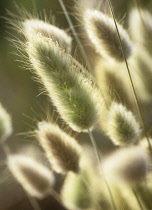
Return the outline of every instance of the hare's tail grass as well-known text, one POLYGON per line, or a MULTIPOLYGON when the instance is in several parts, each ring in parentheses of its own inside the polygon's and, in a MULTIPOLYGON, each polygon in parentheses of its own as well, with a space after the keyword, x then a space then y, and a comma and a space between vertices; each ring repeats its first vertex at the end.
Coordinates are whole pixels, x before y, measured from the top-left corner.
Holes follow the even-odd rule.
POLYGON ((118 27, 117 26, 116 20, 112 5, 110 0, 107 0, 109 6, 114 22, 118 36, 120 44, 120 45, 123 55, 127 70, 128 74, 132 89, 136 105, 141 121, 145 136, 147 140, 151 154, 152 156, 152 148, 150 142, 149 136, 148 135, 146 126, 144 120, 141 108, 137 94, 135 88, 135 86, 134 86, 131 74, 130 68, 125 54, 124 49, 121 38, 118 27))

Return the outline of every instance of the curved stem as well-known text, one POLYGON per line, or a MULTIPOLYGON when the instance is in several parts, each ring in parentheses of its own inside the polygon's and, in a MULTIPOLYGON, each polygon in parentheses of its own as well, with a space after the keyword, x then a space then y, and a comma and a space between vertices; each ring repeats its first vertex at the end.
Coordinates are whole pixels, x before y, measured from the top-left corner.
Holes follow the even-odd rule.
POLYGON ((103 170, 101 158, 100 156, 96 142, 92 133, 89 129, 88 132, 93 148, 95 153, 95 154, 99 167, 100 168, 102 169, 102 173, 104 181, 108 191, 110 198, 112 206, 114 210, 117 210, 116 203, 115 205, 114 197, 113 197, 111 189, 108 183, 104 174, 104 170, 103 170))
POLYGON ((141 121, 145 136, 147 140, 151 154, 152 156, 152 147, 150 143, 150 140, 148 135, 146 126, 144 121, 142 112, 141 108, 137 95, 133 82, 129 66, 125 53, 123 43, 122 45, 122 41, 119 31, 116 20, 113 9, 112 5, 110 0, 107 0, 109 6, 114 22, 118 36, 120 44, 120 45, 124 59, 126 66, 129 78, 133 93, 136 105, 141 121))

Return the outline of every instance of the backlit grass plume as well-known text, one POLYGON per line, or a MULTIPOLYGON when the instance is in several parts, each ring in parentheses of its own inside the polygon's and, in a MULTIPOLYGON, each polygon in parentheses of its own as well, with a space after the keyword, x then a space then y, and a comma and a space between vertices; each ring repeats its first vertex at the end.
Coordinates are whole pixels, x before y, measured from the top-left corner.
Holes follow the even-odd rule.
POLYGON ((78 175, 70 173, 68 174, 66 178, 61 192, 61 196, 64 203, 66 207, 74 210, 85 209, 91 209, 92 207, 93 202, 92 197, 91 190, 88 180, 89 182, 86 171, 83 171, 82 173, 78 175))
POLYGON ((124 145, 128 145, 133 143, 137 141, 140 136, 141 132, 139 125, 134 116, 132 112, 127 110, 126 107, 121 104, 114 102, 113 102, 110 108, 107 119, 107 125, 108 135, 115 145, 119 145, 123 146, 124 145))
POLYGON ((0 106, 0 140, 2 140, 2 141, 6 139, 12 132, 12 124, 10 115, 9 115, 2 105, 1 103, 0 106))
POLYGON ((121 181, 122 181, 129 184, 134 184, 139 183, 146 178, 146 177, 148 170, 148 158, 146 153, 137 146, 133 146, 135 147, 128 148, 124 148, 119 150, 115 152, 105 160, 104 165, 104 170, 106 177, 107 177, 111 180, 120 182, 121 181))
POLYGON ((28 194, 34 197, 38 198, 42 198, 49 194, 51 191, 52 186, 53 188, 54 182, 54 177, 51 171, 47 168, 33 159, 25 156, 23 155, 19 155, 15 154, 17 155, 9 155, 7 161, 8 167, 11 172, 16 179, 18 181, 28 194))
POLYGON ((133 59, 134 65, 134 69, 136 70, 134 76, 133 74, 133 79, 134 83, 137 88, 139 97, 145 101, 149 101, 151 100, 152 92, 152 76, 151 59, 151 55, 144 49, 146 48, 141 47, 137 47, 137 48, 134 60, 133 59))
POLYGON ((141 45, 141 46, 146 48, 149 52, 152 52, 151 43, 152 45, 152 25, 151 23, 152 19, 152 15, 148 10, 142 9, 140 7, 140 13, 138 9, 132 9, 130 13, 129 22, 130 29, 132 37, 136 43, 136 44, 141 45))
POLYGON ((41 20, 37 19, 26 19, 25 21, 21 22, 21 27, 23 35, 29 40, 35 37, 35 35, 39 33, 40 34, 45 37, 48 38, 52 39, 53 41, 58 43, 61 48, 65 49, 66 52, 69 53, 71 52, 71 44, 72 40, 71 38, 64 30, 60 29, 57 27, 41 20))
POLYGON ((105 100, 108 105, 110 105, 113 101, 114 100, 118 102, 120 102, 120 101, 130 107, 132 107, 132 94, 130 94, 131 90, 129 83, 128 76, 126 71, 126 67, 124 63, 120 63, 104 61, 105 60, 101 59, 97 62, 96 61, 95 71, 95 75, 98 83, 102 90, 102 94, 104 95, 105 100))
POLYGON ((58 172, 59 173, 66 173, 70 171, 77 173, 79 172, 79 163, 81 151, 81 149, 77 142, 71 137, 65 133, 57 126, 53 124, 45 122, 40 122, 38 125, 38 130, 36 131, 37 137, 41 145, 45 151, 48 158, 54 171, 58 172))
POLYGON ((101 95, 100 91, 97 86, 96 82, 92 75, 79 63, 70 55, 64 52, 59 46, 59 45, 48 38, 46 38, 39 34, 37 34, 34 38, 29 41, 27 45, 27 52, 29 56, 30 61, 34 70, 33 72, 40 78, 37 80, 43 84, 51 100, 56 107, 63 120, 73 129, 78 132, 85 131, 92 128, 97 121, 100 115, 101 103, 101 95))
MULTIPOLYGON (((84 26, 87 33, 89 39, 97 52, 106 58, 111 59, 115 59, 115 60, 120 62, 124 61, 124 59, 121 47, 119 37, 118 39, 118 35, 114 22, 114 20, 110 17, 97 10, 95 10, 87 9, 84 13, 84 26)), ((118 29, 121 37, 122 43, 126 57, 128 58, 132 55, 133 47, 133 46, 127 33, 120 24, 117 23, 118 29)))

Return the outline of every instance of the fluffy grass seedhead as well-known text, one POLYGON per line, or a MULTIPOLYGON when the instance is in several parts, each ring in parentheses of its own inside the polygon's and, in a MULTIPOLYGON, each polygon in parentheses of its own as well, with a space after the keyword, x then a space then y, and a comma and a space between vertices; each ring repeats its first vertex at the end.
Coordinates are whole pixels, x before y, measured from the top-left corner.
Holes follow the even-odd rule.
POLYGON ((124 145, 128 145, 137 141, 141 133, 139 126, 133 114, 129 111, 121 104, 114 102, 111 106, 108 114, 107 125, 108 135, 115 145, 119 145, 123 146, 124 145))
POLYGON ((2 105, 1 103, 0 106, 0 140, 4 141, 12 132, 12 124, 10 115, 9 115, 2 105))
MULTIPOLYGON (((84 16, 85 29, 88 35, 89 40, 91 41, 96 51, 103 56, 109 59, 115 59, 115 60, 120 62, 124 61, 124 59, 120 43, 114 22, 114 20, 110 17, 106 15, 99 11, 89 9, 85 11, 84 16)), ((133 47, 129 37, 127 33, 120 24, 117 23, 118 28, 121 38, 124 49, 124 52, 127 58, 128 58, 132 55, 133 47)))
POLYGON ((92 128, 97 121, 100 115, 101 104, 102 100, 100 91, 93 76, 80 64, 71 56, 63 51, 58 44, 49 39, 38 34, 31 40, 30 40, 27 46, 27 52, 29 56, 30 61, 34 69, 34 73, 39 77, 39 81, 43 84, 51 100, 54 104, 63 120, 73 129, 78 132, 85 131, 92 128))
POLYGON ((146 177, 148 170, 148 159, 147 154, 140 149, 140 148, 136 146, 134 147, 121 149, 117 151, 104 161, 104 170, 105 174, 110 180, 117 181, 121 181, 125 182, 129 184, 134 184, 139 183, 146 178, 146 177))
POLYGON ((126 106, 132 107, 132 94, 130 94, 131 89, 129 85, 130 85, 128 78, 127 72, 126 71, 126 67, 125 63, 118 63, 105 61, 102 59, 101 59, 96 62, 95 70, 95 74, 98 83, 101 88, 103 94, 107 105, 109 106, 113 101, 122 102, 122 103, 128 105, 126 106))
POLYGON ((40 164, 35 160, 25 156, 21 155, 10 155, 7 161, 8 167, 12 174, 25 190, 28 194, 34 197, 38 198, 42 198, 46 196, 46 195, 50 193, 51 189, 54 184, 54 177, 51 171, 47 168, 41 164, 40 164))
POLYGON ((64 174, 70 171, 77 173, 79 172, 79 163, 81 151, 81 149, 77 142, 71 137, 65 133, 57 126, 50 123, 44 122, 40 122, 38 125, 38 130, 36 131, 37 137, 41 145, 45 151, 53 169, 55 171, 58 173, 62 173, 64 174))
POLYGON ((135 71, 135 72, 133 75, 133 79, 135 86, 138 91, 138 97, 139 97, 144 101, 151 101, 152 89, 152 84, 151 86, 152 80, 152 76, 151 59, 151 55, 144 49, 146 48, 141 47, 137 47, 136 53, 133 62, 135 63, 133 63, 135 71))
POLYGON ((53 41, 58 43, 61 48, 65 49, 65 52, 70 53, 71 51, 71 44, 72 40, 71 38, 64 30, 60 29, 57 27, 41 20, 37 19, 27 19, 23 22, 22 23, 22 32, 25 37, 29 40, 35 37, 38 33, 45 37, 53 40, 53 41))
POLYGON ((63 201, 68 208, 77 210, 82 209, 89 209, 92 205, 92 195, 91 195, 89 183, 87 183, 87 174, 85 173, 77 175, 69 173, 66 179, 62 189, 61 196, 63 201))
POLYGON ((146 47, 147 50, 149 50, 149 52, 152 52, 151 46, 152 42, 151 40, 152 38, 152 16, 149 11, 142 9, 141 8, 139 13, 138 9, 132 9, 130 13, 129 22, 129 23, 131 34, 133 38, 136 43, 137 44, 143 47, 146 47))
MULTIPOLYGON (((152 158, 151 153, 149 149, 149 144, 146 137, 142 138, 139 144, 139 145, 141 148, 142 149, 146 152, 150 159, 151 161, 152 158)), ((149 138, 149 141, 152 148, 152 138, 149 138)))

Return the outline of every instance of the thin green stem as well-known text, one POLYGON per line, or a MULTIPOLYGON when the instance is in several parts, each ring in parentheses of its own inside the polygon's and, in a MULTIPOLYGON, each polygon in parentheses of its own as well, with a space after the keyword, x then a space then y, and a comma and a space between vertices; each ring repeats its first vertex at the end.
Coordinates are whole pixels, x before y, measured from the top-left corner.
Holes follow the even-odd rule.
POLYGON ((133 193, 136 198, 138 204, 141 210, 145 210, 137 194, 135 189, 133 187, 132 189, 133 193))
POLYGON ((96 158, 99 166, 100 168, 101 163, 101 159, 100 155, 98 151, 98 148, 96 142, 92 133, 92 131, 88 130, 88 133, 93 147, 96 158))
POLYGON ((104 181, 108 191, 110 198, 112 206, 114 210, 117 210, 116 203, 115 205, 114 197, 113 197, 111 189, 108 183, 104 174, 104 171, 102 165, 101 157, 100 156, 96 142, 92 133, 92 131, 88 130, 88 133, 93 147, 94 151, 97 161, 97 162, 99 166, 99 168, 100 168, 102 169, 102 173, 104 181))
POLYGON ((149 149, 152 155, 152 148, 150 142, 150 140, 148 135, 147 130, 143 117, 141 108, 137 95, 133 82, 129 66, 125 53, 123 43, 122 45, 122 41, 119 31, 116 20, 113 9, 112 5, 110 0, 107 0, 108 2, 109 7, 113 18, 116 29, 118 36, 120 44, 120 45, 124 59, 126 66, 129 78, 133 93, 136 105, 141 121, 145 136, 147 140, 149 147, 149 149))
POLYGON ((68 23, 70 28, 77 43, 83 57, 83 58, 85 61, 89 71, 92 73, 93 73, 93 71, 87 56, 83 46, 80 40, 74 27, 71 19, 68 13, 64 3, 63 0, 58 0, 63 11, 68 23))

